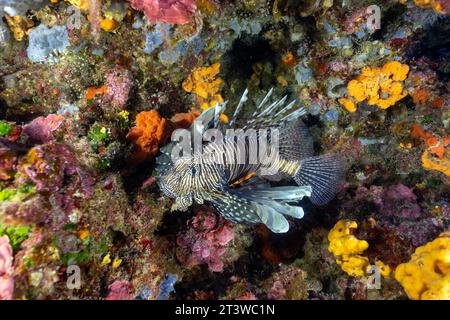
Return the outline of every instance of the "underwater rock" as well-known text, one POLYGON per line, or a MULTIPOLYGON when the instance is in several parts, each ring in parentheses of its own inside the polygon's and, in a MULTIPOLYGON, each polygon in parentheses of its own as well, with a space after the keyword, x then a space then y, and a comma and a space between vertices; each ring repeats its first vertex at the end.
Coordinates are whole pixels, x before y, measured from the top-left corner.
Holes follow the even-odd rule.
POLYGON ((180 233, 177 238, 177 243, 181 250, 177 250, 177 256, 180 261, 188 267, 192 267, 196 265, 206 263, 212 272, 221 272, 224 266, 224 262, 222 260, 222 256, 226 253, 228 243, 234 238, 234 231, 231 223, 209 211, 199 211, 194 218, 188 221, 188 229, 184 232, 180 233))
POLYGON ((402 184, 398 184, 389 187, 388 189, 384 191, 383 200, 380 206, 380 213, 385 216, 395 216, 404 218, 409 219, 415 219, 421 216, 421 210, 417 202, 417 197, 411 189, 402 184))
POLYGON ((70 44, 67 30, 65 26, 60 26, 48 27, 43 24, 41 24, 30 32, 29 37, 29 44, 27 50, 28 58, 33 62, 41 62, 54 61, 58 60, 51 54, 64 52, 70 44))
POLYGON ((28 124, 23 127, 23 132, 28 135, 31 141, 35 143, 45 143, 49 142, 53 139, 52 132, 58 129, 63 122, 65 117, 58 115, 51 114, 46 117, 39 117, 35 118, 32 122, 28 124))

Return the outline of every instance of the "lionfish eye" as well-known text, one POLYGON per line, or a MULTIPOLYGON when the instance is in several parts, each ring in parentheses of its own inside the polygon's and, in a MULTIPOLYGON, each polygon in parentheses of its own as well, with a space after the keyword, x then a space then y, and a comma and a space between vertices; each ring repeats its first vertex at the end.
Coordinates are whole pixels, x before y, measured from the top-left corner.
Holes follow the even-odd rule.
POLYGON ((194 176, 195 176, 197 172, 197 168, 196 167, 192 167, 191 170, 191 175, 194 176))

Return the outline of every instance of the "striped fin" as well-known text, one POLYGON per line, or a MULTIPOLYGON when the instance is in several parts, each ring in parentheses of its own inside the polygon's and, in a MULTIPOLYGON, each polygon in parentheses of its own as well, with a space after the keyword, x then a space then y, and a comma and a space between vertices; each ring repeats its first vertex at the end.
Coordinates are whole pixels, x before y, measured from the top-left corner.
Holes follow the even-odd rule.
MULTIPOLYGON (((254 128, 271 127, 277 126, 285 122, 294 120, 300 117, 306 113, 305 108, 295 108, 296 103, 295 99, 286 105, 287 95, 281 98, 271 102, 271 98, 273 93, 273 88, 271 88, 262 100, 260 104, 256 107, 250 119, 247 120, 242 127, 244 129, 254 128)), ((230 127, 233 127, 239 117, 239 113, 243 110, 244 104, 248 99, 248 90, 246 89, 237 106, 230 122, 230 127)))
POLYGON ((332 200, 335 196, 340 183, 343 181, 344 175, 344 165, 342 160, 339 156, 333 155, 323 155, 325 156, 310 157, 302 160, 299 165, 299 168, 294 176, 294 179, 299 186, 311 186, 312 189, 311 200, 315 205, 323 205, 332 200))
POLYGON ((213 128, 217 128, 219 123, 219 118, 225 109, 228 102, 224 102, 224 103, 213 106, 202 112, 200 116, 195 119, 191 127, 192 134, 199 134, 201 137, 205 131, 213 128))
POLYGON ((238 105, 235 110, 231 121, 230 122, 230 127, 232 127, 235 122, 240 111, 244 103, 248 100, 247 96, 248 92, 248 89, 246 89, 243 94, 238 104, 238 105))
POLYGON ((302 159, 307 158, 312 156, 314 151, 313 148, 313 141, 308 129, 301 119, 297 119, 292 122, 288 123, 281 129, 280 136, 280 156, 284 159, 290 161, 298 161, 302 159))

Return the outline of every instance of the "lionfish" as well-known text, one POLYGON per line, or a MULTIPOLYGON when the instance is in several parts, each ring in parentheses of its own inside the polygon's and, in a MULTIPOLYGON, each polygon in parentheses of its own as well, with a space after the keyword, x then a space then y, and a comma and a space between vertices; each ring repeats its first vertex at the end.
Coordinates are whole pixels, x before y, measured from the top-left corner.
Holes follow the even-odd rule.
POLYGON ((224 135, 222 139, 213 140, 201 148, 202 152, 194 151, 173 160, 171 155, 176 145, 174 141, 161 148, 161 154, 157 159, 157 181, 164 194, 175 200, 171 210, 186 211, 194 202, 198 204, 209 203, 225 218, 235 223, 256 224, 263 223, 274 233, 283 233, 289 230, 288 216, 300 219, 305 215, 299 203, 306 195, 314 205, 324 205, 335 197, 338 186, 343 179, 343 163, 340 157, 336 155, 313 156, 313 141, 306 126, 300 118, 307 113, 303 107, 295 109, 296 100, 286 104, 287 96, 271 102, 272 88, 256 108, 250 119, 239 120, 239 115, 247 99, 248 89, 244 93, 227 125, 218 119, 226 108, 227 102, 205 110, 193 123, 189 132, 201 137, 210 129, 216 129, 224 133, 233 128, 238 129, 237 122, 242 121, 240 133, 233 135, 224 135), (259 140, 252 139, 244 132, 256 132, 256 138, 261 138, 266 128, 266 156, 255 158, 251 153, 264 146, 259 140), (290 186, 271 186, 270 182, 281 180, 294 181, 298 185, 290 186), (268 167, 276 169, 274 173, 261 170, 268 167))

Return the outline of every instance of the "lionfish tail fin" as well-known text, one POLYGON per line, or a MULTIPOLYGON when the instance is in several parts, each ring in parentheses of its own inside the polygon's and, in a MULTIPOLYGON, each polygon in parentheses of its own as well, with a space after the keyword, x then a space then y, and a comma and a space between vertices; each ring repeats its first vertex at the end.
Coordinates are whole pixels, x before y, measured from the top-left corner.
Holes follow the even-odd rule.
POLYGON ((311 198, 311 202, 317 205, 324 205, 331 201, 336 195, 338 187, 343 181, 345 169, 344 168, 344 163, 341 157, 334 155, 322 155, 324 156, 311 157, 301 160, 299 167, 293 178, 299 186, 311 186, 312 190, 311 198))

